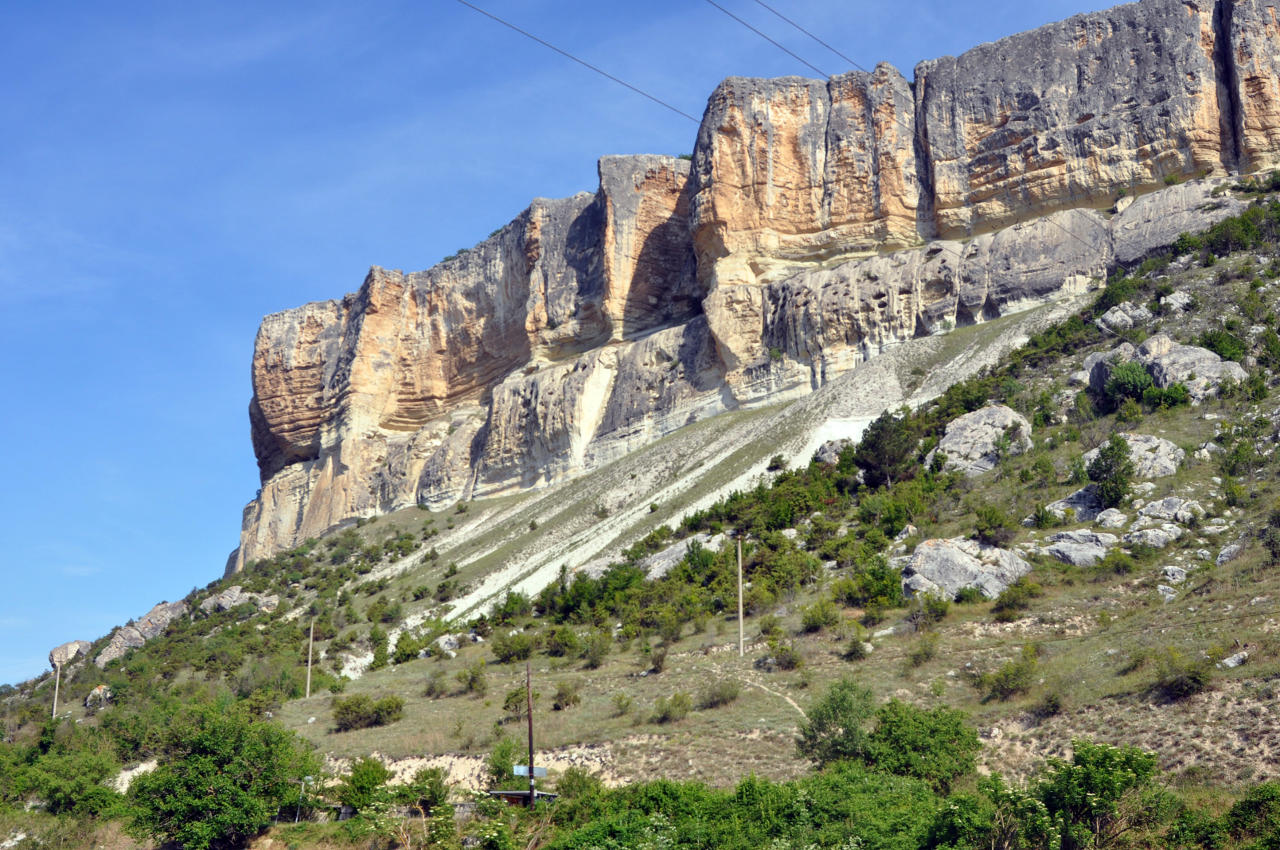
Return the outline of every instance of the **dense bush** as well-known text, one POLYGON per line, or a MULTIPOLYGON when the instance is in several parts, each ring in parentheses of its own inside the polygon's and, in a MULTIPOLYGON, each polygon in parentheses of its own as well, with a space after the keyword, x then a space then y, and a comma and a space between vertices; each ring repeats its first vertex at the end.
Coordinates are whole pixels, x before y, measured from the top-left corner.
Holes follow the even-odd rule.
POLYGON ((693 705, 692 698, 689 694, 682 692, 677 692, 667 697, 660 697, 655 700, 654 711, 652 717, 652 722, 660 724, 675 722, 682 720, 688 715, 693 705))
POLYGON ((977 733, 968 723, 964 712, 945 708, 924 710, 895 699, 880 707, 875 716, 875 727, 869 736, 866 759, 868 764, 878 770, 927 782, 944 794, 956 779, 972 772, 976 765, 975 756, 979 749, 977 733))
POLYGON ((375 700, 368 695, 357 694, 344 698, 334 698, 332 708, 336 731, 340 732, 389 724, 398 721, 403 715, 404 700, 397 696, 386 696, 375 700))
POLYGON ((1240 361, 1248 354, 1248 346, 1240 339, 1228 331, 1222 329, 1206 330, 1199 337, 1198 344, 1202 347, 1213 351, 1225 360, 1240 361))
POLYGON ((302 776, 319 774, 319 761, 296 736, 272 724, 252 720, 243 713, 228 706, 211 707, 199 706, 185 709, 173 718, 164 735, 164 761, 155 771, 136 777, 130 788, 131 813, 128 830, 137 837, 175 843, 188 850, 241 844, 265 829, 282 806, 298 801, 302 776))
POLYGON ((354 762, 350 770, 336 788, 337 799, 343 804, 359 812, 366 809, 384 796, 384 789, 387 782, 394 774, 377 758, 363 757, 354 762))
POLYGON ((809 709, 807 719, 801 724, 797 740, 798 753, 820 766, 839 760, 864 760, 870 749, 870 738, 866 726, 874 711, 874 701, 870 690, 846 678, 835 682, 824 696, 809 709))

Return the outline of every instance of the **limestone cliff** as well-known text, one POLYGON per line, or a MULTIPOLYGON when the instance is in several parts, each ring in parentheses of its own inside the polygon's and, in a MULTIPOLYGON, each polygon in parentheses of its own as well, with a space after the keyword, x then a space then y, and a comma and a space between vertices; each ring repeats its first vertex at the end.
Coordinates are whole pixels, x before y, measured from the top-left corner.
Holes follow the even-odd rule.
POLYGON ((241 544, 228 570, 360 516, 419 503, 436 504, 545 484, 591 469, 692 421, 737 407, 804 394, 900 341, 978 322, 1086 288, 1107 270, 1239 209, 1239 202, 1209 197, 1215 175, 1273 167, 1280 159, 1280 23, 1265 0, 1145 0, 1078 17, 918 66, 912 81, 887 64, 825 80, 730 78, 711 94, 691 162, 658 156, 604 157, 596 193, 538 201, 490 239, 421 273, 372 269, 357 293, 268 316, 255 343, 250 421, 263 487, 245 512, 241 544), (1137 197, 1118 214, 1106 212, 1121 194, 1137 197))

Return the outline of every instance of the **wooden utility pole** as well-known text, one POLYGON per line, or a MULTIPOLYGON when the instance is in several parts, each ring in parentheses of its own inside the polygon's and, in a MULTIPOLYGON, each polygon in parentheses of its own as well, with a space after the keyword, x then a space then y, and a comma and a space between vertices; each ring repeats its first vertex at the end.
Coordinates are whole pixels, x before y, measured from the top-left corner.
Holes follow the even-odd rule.
POLYGON ((742 533, 740 529, 737 534, 737 571, 738 605, 739 647, 739 656, 744 657, 744 631, 743 578, 742 555, 742 533))
POLYGON ((308 657, 307 669, 306 688, 305 696, 309 699, 311 687, 312 664, 314 635, 314 626, 315 620, 313 616, 311 622, 309 632, 308 657))
POLYGON ((532 811, 535 801, 534 739, 533 734, 533 705, 531 683, 531 662, 527 660, 526 665, 526 687, 528 730, 528 759, 529 795, 528 806, 532 811))
POLYGON ((57 708, 59 695, 60 679, 61 665, 56 663, 54 664, 55 674, 55 691, 53 699, 53 704, 51 717, 56 719, 57 715, 57 708))

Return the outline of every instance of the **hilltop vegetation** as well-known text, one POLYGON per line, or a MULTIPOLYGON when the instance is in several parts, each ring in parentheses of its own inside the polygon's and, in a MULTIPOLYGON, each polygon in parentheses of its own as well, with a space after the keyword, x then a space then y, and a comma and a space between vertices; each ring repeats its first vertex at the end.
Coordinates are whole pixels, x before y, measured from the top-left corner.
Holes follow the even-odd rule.
POLYGON ((490 510, 482 501, 439 513, 411 509, 315 540, 186 596, 191 615, 102 670, 86 662, 64 671, 59 719, 49 720, 53 684, 47 677, 8 691, 0 770, 0 829, 26 833, 28 842, 80 846, 119 838, 120 823, 142 842, 172 840, 193 849, 242 843, 279 819, 309 822, 275 828, 289 846, 326 845, 625 847, 1270 847, 1280 841, 1280 733, 1268 719, 1275 694, 1280 504, 1276 385, 1280 370, 1280 203, 1266 195, 1245 213, 1115 274, 1082 312, 1035 335, 997 367, 955 385, 918 410, 887 411, 854 442, 793 469, 779 456, 766 479, 648 531, 610 563, 569 571, 536 594, 507 593, 489 612, 453 623, 448 605, 485 578, 480 558, 454 531, 490 510), (1018 555, 1031 570, 993 595, 969 584, 949 593, 903 592, 902 569, 924 541, 961 541, 1018 555), (479 786, 507 785, 522 743, 524 662, 533 664, 539 752, 566 753, 554 777, 561 801, 528 814, 469 797, 454 766, 475 765, 479 786), (954 421, 995 404, 1006 406, 1027 422, 998 436, 990 470, 972 475, 937 451, 954 421), (1192 373, 1160 387, 1138 348, 1160 333, 1243 366, 1243 380, 1192 373), (1166 475, 1140 474, 1130 454, 1137 437, 1165 440, 1182 458, 1166 475), (248 600, 224 610, 201 605, 236 584, 244 594, 279 594, 276 609, 248 600), (1118 526, 1082 514, 1074 498, 1091 483, 1102 507, 1125 515, 1118 526), (742 539, 747 655, 737 656, 737 540, 742 539), (153 759, 161 765, 122 792, 110 783, 120 769, 153 759), (200 811, 209 775, 228 782, 216 820, 200 811), (451 764, 405 763, 395 784, 382 761, 451 752, 451 764), (1053 549, 1061 533, 1074 545, 1095 540, 1096 558, 1053 549), (1125 329, 1105 320, 1124 306, 1150 314, 1125 329), (1080 375, 1088 355, 1108 355, 1099 380, 1080 375), (358 815, 340 824, 316 821, 342 804, 358 815), (81 708, 99 684, 111 691, 107 703, 81 708), (314 633, 316 661, 306 695, 308 639, 314 633))

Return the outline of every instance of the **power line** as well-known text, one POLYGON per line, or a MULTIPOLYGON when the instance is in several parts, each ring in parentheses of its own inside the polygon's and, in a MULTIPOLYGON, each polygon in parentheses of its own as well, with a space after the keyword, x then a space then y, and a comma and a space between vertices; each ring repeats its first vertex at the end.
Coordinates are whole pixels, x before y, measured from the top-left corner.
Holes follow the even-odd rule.
MULTIPOLYGON (((825 73, 761 31, 712 0, 706 0, 707 3, 720 10, 726 15, 818 73, 823 77, 829 79, 831 75, 825 73)), ((834 52, 860 70, 870 74, 863 66, 838 51, 796 23, 759 0, 754 0, 780 18, 834 52)), ((891 112, 891 119, 905 130, 913 138, 927 148, 928 144, 918 128, 913 128, 895 114, 891 112)), ((1040 217, 1090 250, 1094 247, 1082 238, 1046 216, 1040 217)), ((957 259, 963 259, 960 254, 956 253, 957 259)))
POLYGON ((766 40, 809 68, 826 78, 831 76, 787 48, 747 22, 713 0, 705 0, 708 4, 718 9, 726 15, 766 40))
POLYGON ((487 17, 610 80, 656 103, 697 124, 701 122, 698 119, 675 106, 633 85, 515 25, 465 0, 456 0, 461 4, 487 17))
POLYGON ((759 5, 766 9, 840 58, 856 68, 869 73, 866 68, 794 21, 760 0, 753 0, 759 5))

